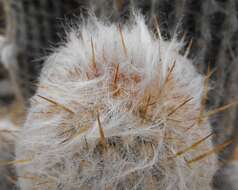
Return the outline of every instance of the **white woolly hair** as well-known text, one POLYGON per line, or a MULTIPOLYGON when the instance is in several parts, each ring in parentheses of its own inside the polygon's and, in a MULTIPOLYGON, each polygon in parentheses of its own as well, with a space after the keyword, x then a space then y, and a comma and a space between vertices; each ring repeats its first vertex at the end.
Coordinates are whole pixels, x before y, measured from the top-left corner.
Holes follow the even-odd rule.
POLYGON ((66 43, 59 48, 47 59, 40 78, 40 83, 36 94, 33 98, 26 122, 17 143, 16 158, 22 163, 16 165, 21 189, 26 190, 36 189, 93 190, 105 189, 110 190, 131 189, 202 190, 210 189, 210 183, 216 167, 216 156, 205 156, 207 152, 212 151, 211 134, 207 119, 197 121, 203 106, 201 103, 203 95, 205 78, 197 73, 190 60, 178 53, 182 44, 175 41, 167 42, 155 37, 149 30, 141 16, 135 16, 134 21, 129 24, 121 26, 103 23, 94 18, 70 32, 66 43))

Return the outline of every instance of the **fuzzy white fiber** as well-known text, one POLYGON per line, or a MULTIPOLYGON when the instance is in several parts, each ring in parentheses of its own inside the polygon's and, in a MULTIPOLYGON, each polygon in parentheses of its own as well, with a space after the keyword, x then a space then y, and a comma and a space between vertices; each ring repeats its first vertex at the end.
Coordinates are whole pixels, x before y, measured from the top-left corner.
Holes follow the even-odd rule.
POLYGON ((32 99, 27 119, 17 142, 16 155, 18 161, 27 161, 16 165, 19 178, 19 183, 22 190, 105 190, 137 190, 141 189, 154 190, 202 190, 211 189, 210 184, 214 172, 216 168, 216 156, 200 156, 212 149, 209 124, 206 120, 197 122, 201 108, 201 103, 205 78, 197 73, 190 60, 179 54, 181 44, 175 41, 167 42, 156 38, 149 30, 140 16, 135 16, 135 20, 129 24, 121 27, 115 24, 106 24, 98 21, 94 18, 70 32, 66 43, 59 48, 47 59, 40 78, 40 83, 36 94, 32 99))

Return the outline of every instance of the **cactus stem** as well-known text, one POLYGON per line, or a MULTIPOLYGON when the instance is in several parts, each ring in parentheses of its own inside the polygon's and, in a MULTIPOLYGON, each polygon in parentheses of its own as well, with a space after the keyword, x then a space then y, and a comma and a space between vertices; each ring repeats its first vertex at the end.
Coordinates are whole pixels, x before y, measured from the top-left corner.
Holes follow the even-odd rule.
POLYGON ((39 95, 36 95, 42 99, 46 100, 47 101, 52 104, 61 108, 67 112, 71 114, 74 114, 75 116, 75 112, 73 111, 69 108, 68 108, 65 106, 55 101, 43 96, 39 95))
POLYGON ((187 163, 190 165, 203 159, 207 157, 208 156, 213 155, 211 154, 216 154, 221 151, 223 150, 232 143, 232 140, 229 140, 227 141, 222 144, 220 144, 213 149, 208 151, 209 152, 206 152, 200 155, 195 158, 188 161, 187 163))
POLYGON ((122 46, 126 57, 128 57, 128 54, 125 42, 124 37, 121 26, 119 23, 119 27, 118 27, 120 35, 122 46))
POLYGON ((101 125, 100 116, 98 111, 97 113, 97 121, 99 129, 100 137, 100 141, 101 145, 105 148, 107 147, 106 142, 106 141, 103 129, 101 125))
POLYGON ((185 105, 193 99, 193 97, 187 99, 174 109, 167 115, 170 116, 173 114, 179 109, 185 105))
POLYGON ((93 40, 91 37, 91 42, 92 56, 92 67, 94 72, 97 73, 96 59, 95 50, 93 40))
POLYGON ((222 112, 232 107, 234 107, 238 106, 238 100, 236 100, 230 103, 215 109, 208 112, 204 117, 207 117, 208 118, 220 112, 222 112))
POLYGON ((189 151, 195 148, 205 141, 206 140, 214 134, 212 133, 210 133, 210 134, 200 140, 196 142, 190 146, 181 151, 180 151, 176 153, 176 157, 180 156, 189 151))

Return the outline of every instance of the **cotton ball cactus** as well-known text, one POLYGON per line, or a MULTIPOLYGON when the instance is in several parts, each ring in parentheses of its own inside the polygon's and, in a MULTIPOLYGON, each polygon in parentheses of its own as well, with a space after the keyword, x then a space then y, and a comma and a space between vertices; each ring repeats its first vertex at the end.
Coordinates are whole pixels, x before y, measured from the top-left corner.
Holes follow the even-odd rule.
POLYGON ((156 189, 203 190, 210 189, 210 183, 216 167, 216 159, 215 155, 205 156, 212 149, 211 134, 208 121, 201 114, 203 107, 202 103, 206 78, 197 73, 190 60, 178 53, 182 44, 175 41, 166 42, 152 34, 145 24, 142 16, 135 16, 134 21, 127 25, 105 24, 93 18, 87 23, 71 31, 68 36, 67 42, 59 48, 47 59, 40 78, 40 83, 36 94, 32 99, 27 118, 17 143, 16 155, 17 159, 26 162, 16 165, 19 177, 19 184, 22 190, 39 189, 37 190, 56 189, 72 190, 101 189, 113 190, 126 189, 156 189))

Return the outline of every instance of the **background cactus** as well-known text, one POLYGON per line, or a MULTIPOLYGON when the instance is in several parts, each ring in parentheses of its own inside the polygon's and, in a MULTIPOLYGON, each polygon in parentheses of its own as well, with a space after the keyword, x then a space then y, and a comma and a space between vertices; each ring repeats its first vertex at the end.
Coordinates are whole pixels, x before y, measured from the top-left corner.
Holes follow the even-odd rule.
POLYGON ((1 189, 6 190, 10 189, 14 190, 17 189, 16 182, 17 180, 15 170, 13 163, 15 159, 15 140, 18 132, 18 128, 12 123, 11 123, 7 117, 3 119, 1 115, 0 120, 0 143, 1 141, 0 148, 0 174, 1 172, 0 179, 0 185, 1 189))

